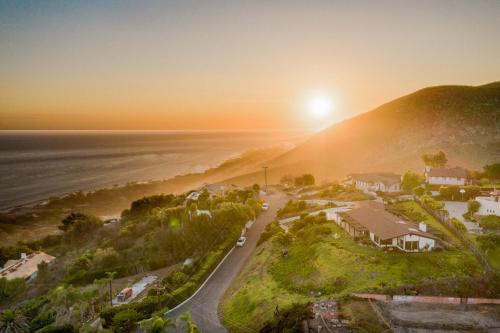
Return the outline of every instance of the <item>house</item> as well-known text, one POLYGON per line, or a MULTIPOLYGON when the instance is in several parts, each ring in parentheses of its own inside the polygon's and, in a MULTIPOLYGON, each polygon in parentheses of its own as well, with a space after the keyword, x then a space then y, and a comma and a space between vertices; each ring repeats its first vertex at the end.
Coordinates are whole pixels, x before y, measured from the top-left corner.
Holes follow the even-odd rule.
POLYGON ((187 195, 185 200, 188 201, 197 201, 201 193, 196 191, 194 191, 192 192, 187 195))
POLYGON ((344 182, 345 185, 352 185, 356 187, 356 188, 365 192, 383 192, 392 193, 401 191, 401 176, 396 174, 390 173, 359 173, 355 174, 350 174, 344 182))
POLYGON ((425 172, 425 179, 427 184, 436 185, 453 185, 457 186, 469 184, 469 176, 467 170, 459 167, 451 168, 436 168, 426 167, 425 172))
POLYGON ((436 247, 438 239, 427 232, 427 225, 424 223, 417 224, 407 221, 405 221, 385 210, 383 204, 375 202, 371 202, 343 213, 338 214, 338 218, 335 220, 336 224, 346 230, 348 234, 354 237, 367 237, 377 246, 381 248, 396 248, 406 252, 415 252, 431 250, 436 247))
POLYGON ((21 254, 21 258, 18 260, 9 260, 0 271, 0 277, 4 277, 9 280, 11 279, 20 278, 24 279, 29 282, 35 278, 37 274, 38 270, 38 264, 45 262, 49 264, 55 260, 55 257, 52 256, 43 252, 38 251, 28 255, 24 253, 21 254))
POLYGON ((494 190, 487 196, 479 196, 474 199, 481 204, 477 213, 479 215, 495 215, 500 216, 500 190, 494 190))

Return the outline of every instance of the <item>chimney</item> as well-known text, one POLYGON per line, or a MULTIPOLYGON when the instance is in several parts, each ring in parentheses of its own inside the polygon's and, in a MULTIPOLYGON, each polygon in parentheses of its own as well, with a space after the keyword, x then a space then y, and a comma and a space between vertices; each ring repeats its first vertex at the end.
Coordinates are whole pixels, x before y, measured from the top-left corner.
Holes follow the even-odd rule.
POLYGON ((427 224, 423 222, 420 222, 418 226, 420 231, 425 232, 427 232, 427 224))

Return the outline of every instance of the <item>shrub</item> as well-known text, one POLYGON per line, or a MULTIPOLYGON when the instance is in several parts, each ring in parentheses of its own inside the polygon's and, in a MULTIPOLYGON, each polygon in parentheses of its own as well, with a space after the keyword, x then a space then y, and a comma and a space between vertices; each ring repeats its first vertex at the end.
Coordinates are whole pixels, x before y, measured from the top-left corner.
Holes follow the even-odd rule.
POLYGON ((74 333, 76 332, 74 327, 72 324, 68 323, 67 324, 59 325, 50 325, 45 327, 41 330, 38 332, 43 333, 74 333))
POLYGON ((142 319, 140 314, 136 311, 132 309, 127 309, 117 313, 114 317, 112 321, 112 325, 111 326, 114 332, 119 333, 128 333, 132 331, 137 326, 137 322, 142 319))
POLYGON ((485 229, 490 230, 500 230, 500 216, 492 215, 488 215, 483 217, 482 217, 480 221, 480 225, 485 229))
POLYGON ((451 218, 450 221, 455 228, 460 232, 465 234, 466 232, 467 234, 467 230, 465 226, 462 222, 455 218, 451 218))
POLYGON ((47 326, 55 322, 56 317, 56 313, 54 310, 50 310, 41 313, 38 315, 31 321, 30 325, 30 329, 31 331, 35 331, 47 326))

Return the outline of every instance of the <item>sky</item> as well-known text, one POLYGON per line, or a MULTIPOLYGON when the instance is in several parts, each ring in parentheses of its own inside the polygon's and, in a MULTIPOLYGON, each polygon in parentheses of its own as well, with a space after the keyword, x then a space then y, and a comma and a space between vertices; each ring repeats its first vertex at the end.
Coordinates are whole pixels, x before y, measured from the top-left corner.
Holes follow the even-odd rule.
POLYGON ((140 129, 213 130, 319 129, 424 87, 444 84, 477 85, 500 80, 500 1, 461 0, 377 1, 140 1, 0 0, 0 129, 140 129))

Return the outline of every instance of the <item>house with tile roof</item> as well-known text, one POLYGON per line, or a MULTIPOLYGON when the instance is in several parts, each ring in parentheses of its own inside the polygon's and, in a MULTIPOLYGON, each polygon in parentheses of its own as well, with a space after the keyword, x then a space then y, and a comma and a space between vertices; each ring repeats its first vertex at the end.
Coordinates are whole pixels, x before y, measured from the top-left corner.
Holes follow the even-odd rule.
POLYGON ((385 210, 383 204, 372 202, 343 213, 339 213, 335 223, 344 229, 350 235, 354 237, 367 237, 377 246, 381 248, 393 248, 408 252, 430 251, 437 246, 438 238, 427 232, 427 225, 423 223, 418 224, 408 221, 402 219, 385 210))
POLYGON ((448 185, 456 186, 460 186, 465 185, 469 183, 469 176, 467 170, 459 167, 449 168, 438 168, 426 167, 425 174, 424 172, 426 183, 432 185, 439 185, 450 186, 448 185))

